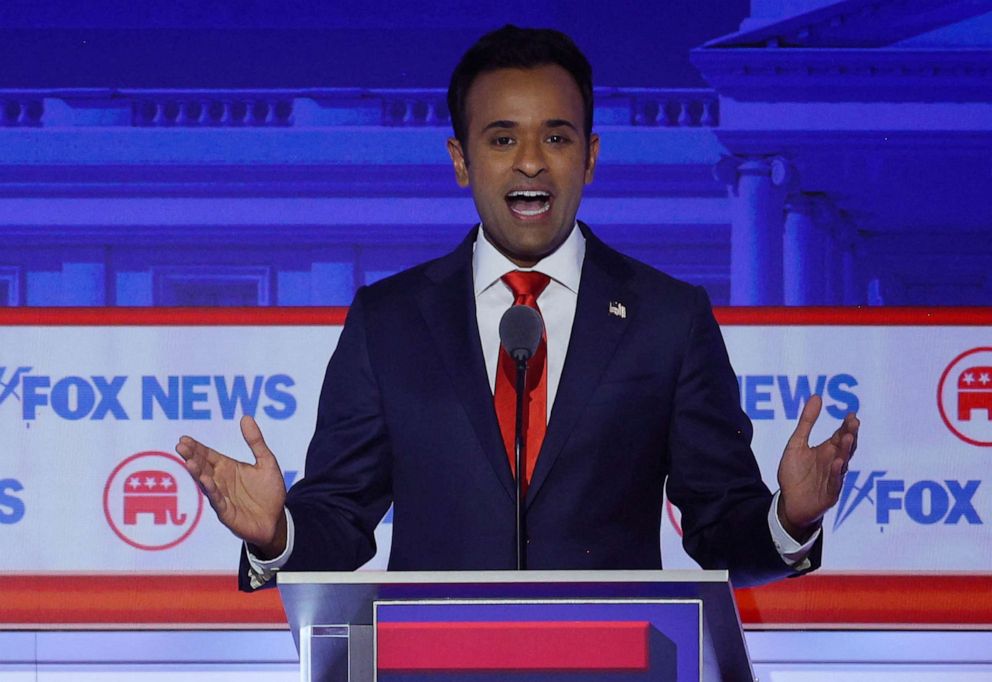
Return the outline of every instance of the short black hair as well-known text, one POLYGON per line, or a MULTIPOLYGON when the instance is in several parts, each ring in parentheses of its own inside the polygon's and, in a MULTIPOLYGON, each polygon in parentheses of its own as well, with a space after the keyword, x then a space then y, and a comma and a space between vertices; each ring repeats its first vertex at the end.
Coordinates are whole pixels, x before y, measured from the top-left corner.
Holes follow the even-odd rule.
POLYGON ((501 28, 485 34, 464 54, 452 73, 447 95, 447 102, 455 137, 465 148, 467 141, 467 124, 465 106, 468 92, 474 81, 480 74, 506 68, 528 69, 546 65, 558 65, 567 71, 574 79, 582 96, 584 107, 584 129, 587 145, 591 137, 593 118, 593 102, 592 69, 587 59, 570 38, 562 32, 552 29, 527 29, 508 24, 501 28))

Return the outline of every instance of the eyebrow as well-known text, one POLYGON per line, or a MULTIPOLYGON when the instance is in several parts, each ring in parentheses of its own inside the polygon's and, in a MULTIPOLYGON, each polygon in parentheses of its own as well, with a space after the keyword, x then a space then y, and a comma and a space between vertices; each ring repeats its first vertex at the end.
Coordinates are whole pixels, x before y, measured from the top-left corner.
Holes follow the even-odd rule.
MULTIPOLYGON (((485 126, 482 131, 483 133, 492 129, 513 129, 519 126, 518 122, 507 120, 496 120, 485 126)), ((544 122, 543 126, 547 128, 554 128, 567 127, 578 133, 576 126, 566 119, 550 119, 544 122)))

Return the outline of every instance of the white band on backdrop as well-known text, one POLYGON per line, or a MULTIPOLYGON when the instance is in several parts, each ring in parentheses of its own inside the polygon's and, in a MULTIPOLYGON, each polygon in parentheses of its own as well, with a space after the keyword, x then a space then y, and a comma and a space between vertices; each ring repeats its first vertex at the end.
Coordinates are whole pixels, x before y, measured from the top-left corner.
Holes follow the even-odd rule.
MULTIPOLYGON (((0 374, 0 528, 7 551, 0 553, 0 572, 231 572, 240 545, 215 519, 172 450, 180 434, 187 433, 227 453, 250 459, 236 422, 245 410, 255 414, 290 483, 302 472, 326 361, 340 333, 340 326, 286 325, 240 326, 126 326, 108 310, 106 326, 24 325, 1 327, 0 374)), ((823 393, 825 409, 812 435, 825 439, 848 410, 858 410, 865 426, 838 505, 824 520, 824 569, 833 571, 983 571, 992 552, 992 511, 987 476, 992 464, 992 341, 985 326, 725 324, 723 330, 742 391, 742 405, 754 422, 754 448, 768 485, 775 490, 775 468, 805 397, 812 391, 823 393)), ((663 553, 666 569, 694 566, 680 548, 675 509, 662 522, 663 553)), ((381 551, 369 566, 384 569, 391 527, 389 515, 377 533, 381 551)))

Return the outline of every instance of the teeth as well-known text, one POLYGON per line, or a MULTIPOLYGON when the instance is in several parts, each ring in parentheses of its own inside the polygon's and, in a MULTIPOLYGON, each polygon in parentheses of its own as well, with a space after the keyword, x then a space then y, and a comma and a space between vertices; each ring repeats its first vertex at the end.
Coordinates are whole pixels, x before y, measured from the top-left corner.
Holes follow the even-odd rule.
POLYGON ((550 193, 542 190, 517 190, 509 192, 506 196, 507 200, 513 203, 511 210, 516 214, 523 217, 532 217, 541 215, 549 211, 551 204, 551 197, 550 193), (529 207, 525 208, 526 202, 531 202, 533 208, 529 207), (536 200, 540 200, 540 204, 536 204, 536 200))
POLYGON ((548 197, 551 195, 547 192, 541 191, 530 191, 521 190, 511 192, 506 196, 513 198, 517 197, 526 198, 537 198, 548 197))
POLYGON ((523 209, 513 209, 514 212, 520 215, 525 216, 534 216, 542 214, 546 212, 550 209, 550 203, 545 203, 539 208, 531 210, 523 209))

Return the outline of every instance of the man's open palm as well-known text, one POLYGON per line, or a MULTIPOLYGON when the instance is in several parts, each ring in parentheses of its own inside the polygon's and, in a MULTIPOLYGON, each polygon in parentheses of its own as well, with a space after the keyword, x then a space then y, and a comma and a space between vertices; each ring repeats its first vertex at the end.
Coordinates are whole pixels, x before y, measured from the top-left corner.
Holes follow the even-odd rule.
POLYGON ((822 407, 822 399, 814 394, 805 405, 796 428, 788 442, 778 469, 778 480, 781 491, 781 497, 778 511, 780 519, 788 532, 798 539, 819 522, 827 511, 837 502, 849 461, 856 448, 858 431, 860 423, 855 414, 849 412, 840 426, 826 441, 814 447, 809 445, 809 436, 822 407))
POLYGON ((203 492, 222 523, 241 539, 257 547, 279 553, 280 532, 284 533, 285 482, 277 460, 265 443, 258 425, 251 416, 243 416, 240 423, 242 434, 255 459, 255 464, 244 463, 223 455, 188 436, 182 436, 176 446, 176 451, 185 461, 186 467, 203 492))

